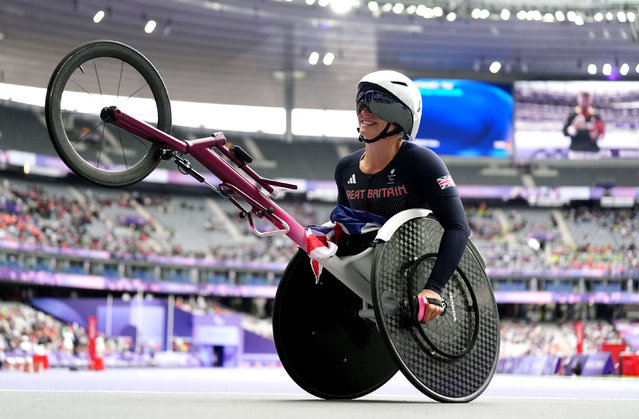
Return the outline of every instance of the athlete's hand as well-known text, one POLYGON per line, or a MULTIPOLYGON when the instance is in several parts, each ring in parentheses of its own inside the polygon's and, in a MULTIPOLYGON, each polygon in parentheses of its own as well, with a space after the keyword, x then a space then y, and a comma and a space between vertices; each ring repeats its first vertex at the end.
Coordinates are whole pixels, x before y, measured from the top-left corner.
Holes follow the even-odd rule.
MULTIPOLYGON (((424 316, 422 320, 423 324, 433 320, 443 313, 444 309, 443 307, 440 307, 433 304, 427 304, 425 310, 424 316)), ((426 297, 429 298, 433 298, 437 299, 441 301, 441 297, 435 292, 429 289, 425 289, 418 294, 418 298, 426 297)))
POLYGON ((584 129, 586 124, 586 121, 583 115, 578 115, 573 119, 572 124, 572 126, 576 128, 578 130, 584 129))

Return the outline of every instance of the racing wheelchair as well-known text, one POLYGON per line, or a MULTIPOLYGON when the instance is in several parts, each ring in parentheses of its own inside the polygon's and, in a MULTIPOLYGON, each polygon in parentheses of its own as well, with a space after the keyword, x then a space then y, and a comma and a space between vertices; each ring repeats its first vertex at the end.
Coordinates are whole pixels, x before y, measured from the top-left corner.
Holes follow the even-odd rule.
POLYGON ((286 268, 276 293, 273 318, 274 339, 281 362, 292 379, 310 394, 327 399, 350 399, 363 396, 379 388, 400 370, 413 385, 427 396, 442 402, 468 402, 479 396, 488 386, 497 366, 500 336, 497 306, 481 255, 470 240, 458 267, 441 294, 447 308, 436 320, 423 325, 415 319, 412 298, 417 295, 434 264, 443 229, 427 210, 407 210, 395 215, 381 227, 372 246, 355 255, 322 259, 323 272, 317 281, 306 253, 306 230, 271 199, 277 188, 297 189, 295 185, 262 177, 250 168, 251 156, 238 146, 227 147, 225 135, 219 131, 206 138, 183 141, 172 136, 171 103, 163 80, 149 60, 130 46, 115 41, 99 40, 83 44, 70 51, 55 68, 47 88, 45 114, 49 136, 59 156, 74 173, 94 184, 116 188, 133 184, 149 176, 162 160, 173 160, 181 173, 191 176, 234 204, 257 236, 285 235, 298 245, 299 249, 286 268), (208 176, 195 170, 187 156, 196 160, 214 176, 208 176), (256 218, 266 220, 274 227, 262 232, 254 222, 256 218), (89 128, 79 132, 78 122, 89 128))

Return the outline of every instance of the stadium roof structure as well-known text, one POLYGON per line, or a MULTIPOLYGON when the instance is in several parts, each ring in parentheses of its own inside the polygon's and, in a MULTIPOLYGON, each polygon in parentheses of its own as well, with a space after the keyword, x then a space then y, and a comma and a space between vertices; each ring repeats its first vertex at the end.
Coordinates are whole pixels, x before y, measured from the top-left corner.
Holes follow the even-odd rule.
POLYGON ((589 0, 584 1, 546 0, 536 6, 520 0, 436 0, 430 1, 298 0, 4 0, 0 4, 0 83, 45 87, 56 64, 65 53, 78 44, 95 39, 114 39, 134 46, 153 62, 164 78, 173 99, 215 103, 321 109, 351 109, 355 86, 363 74, 381 68, 393 68, 414 77, 471 78, 498 81, 542 79, 637 78, 639 1, 589 0), (604 64, 610 64, 610 74, 601 74, 604 64))

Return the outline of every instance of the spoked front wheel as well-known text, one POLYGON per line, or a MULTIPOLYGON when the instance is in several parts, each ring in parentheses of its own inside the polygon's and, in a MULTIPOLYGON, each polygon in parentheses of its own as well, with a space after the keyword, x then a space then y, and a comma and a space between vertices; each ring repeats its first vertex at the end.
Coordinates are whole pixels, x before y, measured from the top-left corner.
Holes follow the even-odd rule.
POLYGON ((114 187, 126 186, 142 180, 156 168, 160 160, 159 151, 161 144, 149 141, 101 120, 100 113, 104 107, 115 106, 137 119, 144 121, 167 133, 171 131, 171 111, 169 97, 163 81, 154 66, 140 53, 127 45, 118 42, 101 40, 86 43, 75 48, 65 56, 55 69, 48 85, 45 108, 46 121, 50 138, 59 156, 72 171, 89 181, 103 186, 114 187))

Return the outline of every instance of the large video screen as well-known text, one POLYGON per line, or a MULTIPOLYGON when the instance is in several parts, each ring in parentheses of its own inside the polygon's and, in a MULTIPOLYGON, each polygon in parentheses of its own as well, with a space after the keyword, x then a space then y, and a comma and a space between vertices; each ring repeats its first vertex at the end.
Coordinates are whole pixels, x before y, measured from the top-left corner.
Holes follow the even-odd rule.
POLYGON ((635 159, 639 157, 639 82, 627 81, 519 81, 514 83, 515 114, 514 157, 517 163, 526 164, 536 160, 564 160, 635 159))
POLYGON ((441 156, 476 157, 493 157, 498 158, 511 157, 514 103, 511 84, 493 84, 470 80, 438 79, 419 79, 415 81, 422 94, 423 106, 421 122, 415 141, 431 149, 441 156))

